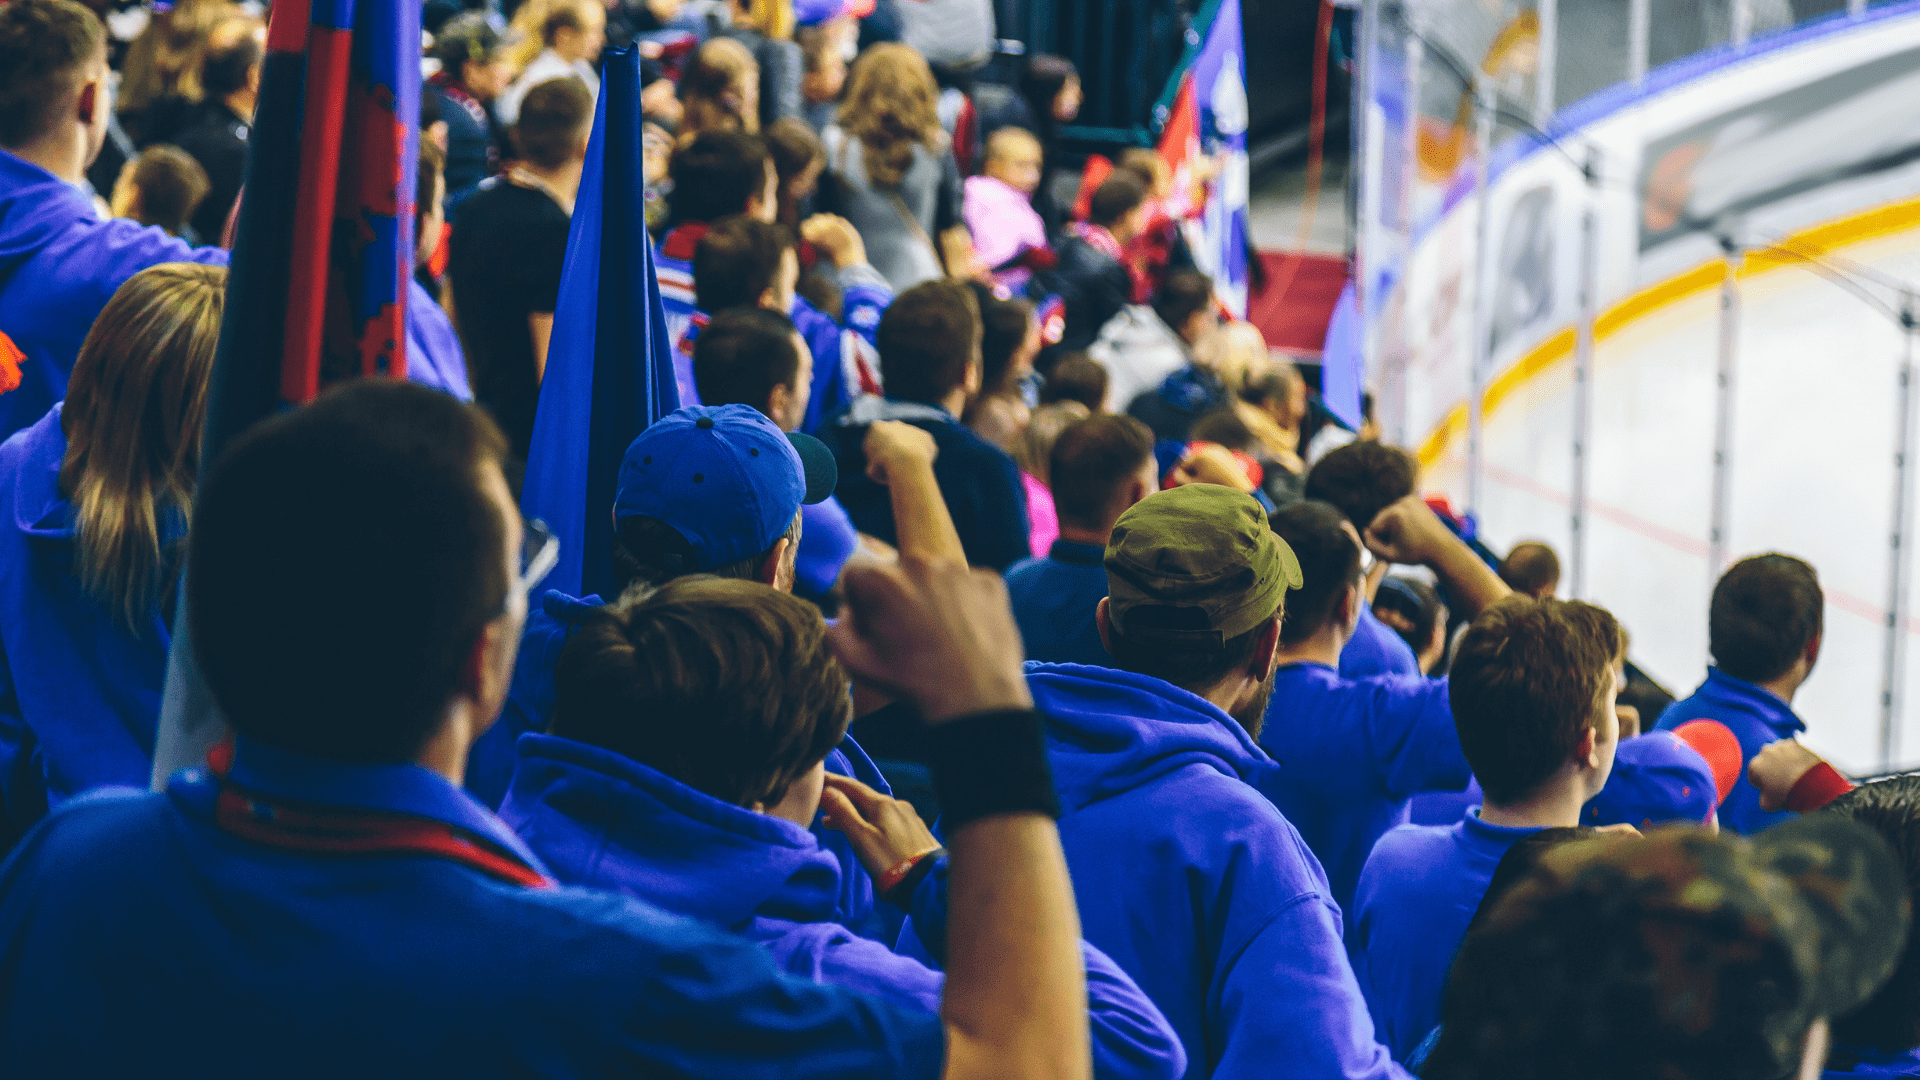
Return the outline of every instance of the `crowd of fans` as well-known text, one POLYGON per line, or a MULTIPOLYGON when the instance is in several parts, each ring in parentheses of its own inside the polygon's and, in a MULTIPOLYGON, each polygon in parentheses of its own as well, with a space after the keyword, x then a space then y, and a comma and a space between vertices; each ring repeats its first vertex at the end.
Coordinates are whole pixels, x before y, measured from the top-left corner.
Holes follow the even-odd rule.
POLYGON ((259 425, 202 470, 199 449, 263 55, 261 12, 219 0, 142 5, 0 2, 0 375, 0 694, 0 1058, 8 1075, 248 1075, 1649 1078, 1691 1080, 1920 1076, 1920 949, 1907 934, 1920 874, 1920 780, 1854 784, 1801 745, 1793 699, 1820 659, 1824 599, 1813 567, 1781 553, 1740 560, 1713 590, 1706 681, 1675 702, 1630 664, 1628 629, 1599 605, 1559 599, 1558 557, 1537 541, 1495 553, 1441 499, 1423 499, 1418 459, 1336 415, 1250 325, 1225 317, 1183 239, 1196 206, 1153 152, 1130 152, 1077 192, 1058 133, 1080 108, 1078 77, 1061 57, 1000 55, 987 0, 525 0, 506 8, 427 3, 407 383, 361 380, 259 425), (627 447, 609 507, 616 534, 612 596, 541 590, 560 541, 518 511, 606 46, 643 56, 647 211, 682 405, 627 447), (147 794, 178 612, 231 737, 147 794))

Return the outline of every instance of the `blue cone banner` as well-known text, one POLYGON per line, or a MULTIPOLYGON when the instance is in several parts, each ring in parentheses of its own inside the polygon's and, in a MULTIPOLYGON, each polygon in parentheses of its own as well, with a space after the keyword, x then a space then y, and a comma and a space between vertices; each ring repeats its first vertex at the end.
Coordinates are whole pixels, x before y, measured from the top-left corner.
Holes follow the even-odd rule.
POLYGON ((679 407, 662 304, 643 214, 644 183, 639 58, 634 48, 608 50, 587 157, 572 218, 562 278, 521 499, 523 514, 545 521, 561 542, 561 557, 545 586, 577 596, 611 591, 612 510, 619 463, 629 443, 652 422, 679 407))

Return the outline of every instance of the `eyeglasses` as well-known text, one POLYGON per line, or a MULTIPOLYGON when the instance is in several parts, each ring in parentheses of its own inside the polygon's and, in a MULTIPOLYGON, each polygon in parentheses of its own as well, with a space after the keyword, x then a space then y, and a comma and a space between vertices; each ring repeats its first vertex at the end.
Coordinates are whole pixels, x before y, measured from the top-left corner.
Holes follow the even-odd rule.
POLYGON ((524 521, 522 545, 518 565, 518 575, 513 587, 523 593, 530 593, 556 566, 560 552, 560 541, 542 520, 529 519, 524 521))

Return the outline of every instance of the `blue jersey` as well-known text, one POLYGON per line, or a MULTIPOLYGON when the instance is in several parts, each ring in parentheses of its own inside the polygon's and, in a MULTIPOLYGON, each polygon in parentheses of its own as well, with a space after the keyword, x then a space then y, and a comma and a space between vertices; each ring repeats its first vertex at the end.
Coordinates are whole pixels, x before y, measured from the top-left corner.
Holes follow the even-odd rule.
POLYGON ((1408 822, 1410 799, 1419 792, 1464 790, 1472 777, 1451 716, 1447 681, 1400 675, 1351 680, 1322 664, 1285 665, 1276 672, 1260 745, 1280 763, 1280 772, 1265 789, 1319 857, 1343 912, 1350 909, 1356 881, 1376 841, 1391 828, 1408 822))

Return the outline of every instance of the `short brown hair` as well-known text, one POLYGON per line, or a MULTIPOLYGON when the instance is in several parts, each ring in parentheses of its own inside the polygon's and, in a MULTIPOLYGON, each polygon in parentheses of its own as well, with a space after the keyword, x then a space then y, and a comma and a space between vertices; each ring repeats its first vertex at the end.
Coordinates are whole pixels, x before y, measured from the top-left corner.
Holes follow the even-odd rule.
POLYGON ((1078 401, 1093 412, 1102 411, 1110 382, 1110 376, 1106 368, 1082 352, 1076 351, 1065 354, 1053 365, 1040 392, 1040 400, 1043 405, 1065 400, 1078 401))
POLYGON ((968 364, 979 357, 982 326, 976 298, 966 285, 952 280, 934 280, 916 286, 897 296, 881 317, 876 336, 883 384, 889 397, 911 402, 935 404, 965 383, 968 364))
POLYGON ((158 143, 146 148, 133 160, 131 182, 139 191, 137 219, 143 224, 158 226, 175 236, 180 233, 210 189, 210 182, 202 166, 190 155, 176 146, 158 143))
POLYGON ((106 52, 105 28, 89 9, 71 0, 12 0, 0 5, 0 147, 21 148, 51 133, 75 104, 82 85, 96 63, 104 67, 106 52))
POLYGON ((730 308, 757 304, 765 291, 772 287, 786 253, 794 248, 793 236, 783 227, 741 214, 716 220, 699 240, 692 262, 696 306, 703 312, 716 313, 730 308))
POLYGON ((196 659, 214 698, 236 732, 280 748, 340 762, 406 762, 414 759, 441 724, 480 634, 505 609, 512 586, 506 555, 509 524, 487 484, 508 451, 504 437, 482 410, 405 379, 364 378, 330 389, 310 404, 260 422, 221 454, 197 493, 185 580, 196 659), (356 541, 373 521, 397 541, 393 548, 356 541), (382 598, 397 598, 370 621, 365 615, 382 598))
POLYGON ((1330 503, 1340 510, 1357 530, 1363 531, 1369 527, 1378 513, 1416 490, 1419 472, 1418 462, 1406 450, 1373 441, 1358 441, 1333 449, 1314 464, 1307 476, 1303 496, 1330 503))
POLYGON ((1304 585, 1290 593, 1280 639, 1289 646, 1305 641, 1332 621, 1361 575, 1361 547, 1346 530, 1338 508, 1307 497, 1278 508, 1268 517, 1271 528, 1292 550, 1301 568, 1304 585))
POLYGON ((1498 575, 1513 591, 1531 596, 1552 592, 1559 582, 1561 575, 1560 563, 1554 550, 1544 542, 1530 541, 1515 545, 1498 567, 1498 575))
POLYGON ((1620 628, 1611 613, 1587 603, 1510 596, 1483 610, 1462 637, 1450 670, 1449 699, 1461 746, 1490 803, 1511 804, 1531 794, 1571 757, 1585 732, 1592 726, 1614 680, 1613 663, 1620 644, 1620 628))
POLYGON ((1115 505, 1123 487, 1155 456, 1152 432, 1141 422, 1129 416, 1101 415, 1087 418, 1067 427, 1054 443, 1050 457, 1049 479, 1056 509, 1062 523, 1095 529, 1107 525, 1118 512, 1115 505))
POLYGON ((716 313, 694 341, 693 372, 700 400, 710 408, 735 403, 764 411, 775 388, 783 385, 797 390, 801 362, 792 321, 782 313, 744 305, 716 313))
POLYGON ((1118 171, 1105 180, 1094 193, 1089 204, 1089 219, 1093 224, 1104 227, 1111 227, 1146 201, 1148 194, 1146 186, 1132 172, 1118 171))
POLYGON ((692 575, 594 612, 572 636, 558 658, 552 734, 618 752, 708 795, 735 805, 774 804, 843 739, 852 715, 848 678, 828 646, 824 620, 816 607, 759 583, 692 575))
POLYGON ((581 31, 585 29, 587 0, 557 0, 541 24, 541 41, 550 45, 558 31, 562 29, 581 31))
POLYGON ((594 99, 579 78, 572 76, 564 76, 542 82, 531 88, 523 98, 514 132, 515 141, 524 157, 543 168, 554 168, 572 159, 579 151, 582 138, 592 122, 594 99))
POLYGON ((1800 559, 1776 552, 1745 558, 1729 569, 1716 584, 1709 606, 1709 648, 1717 666, 1731 676, 1750 682, 1766 682, 1787 673, 1823 631, 1824 596, 1814 567, 1800 559))

